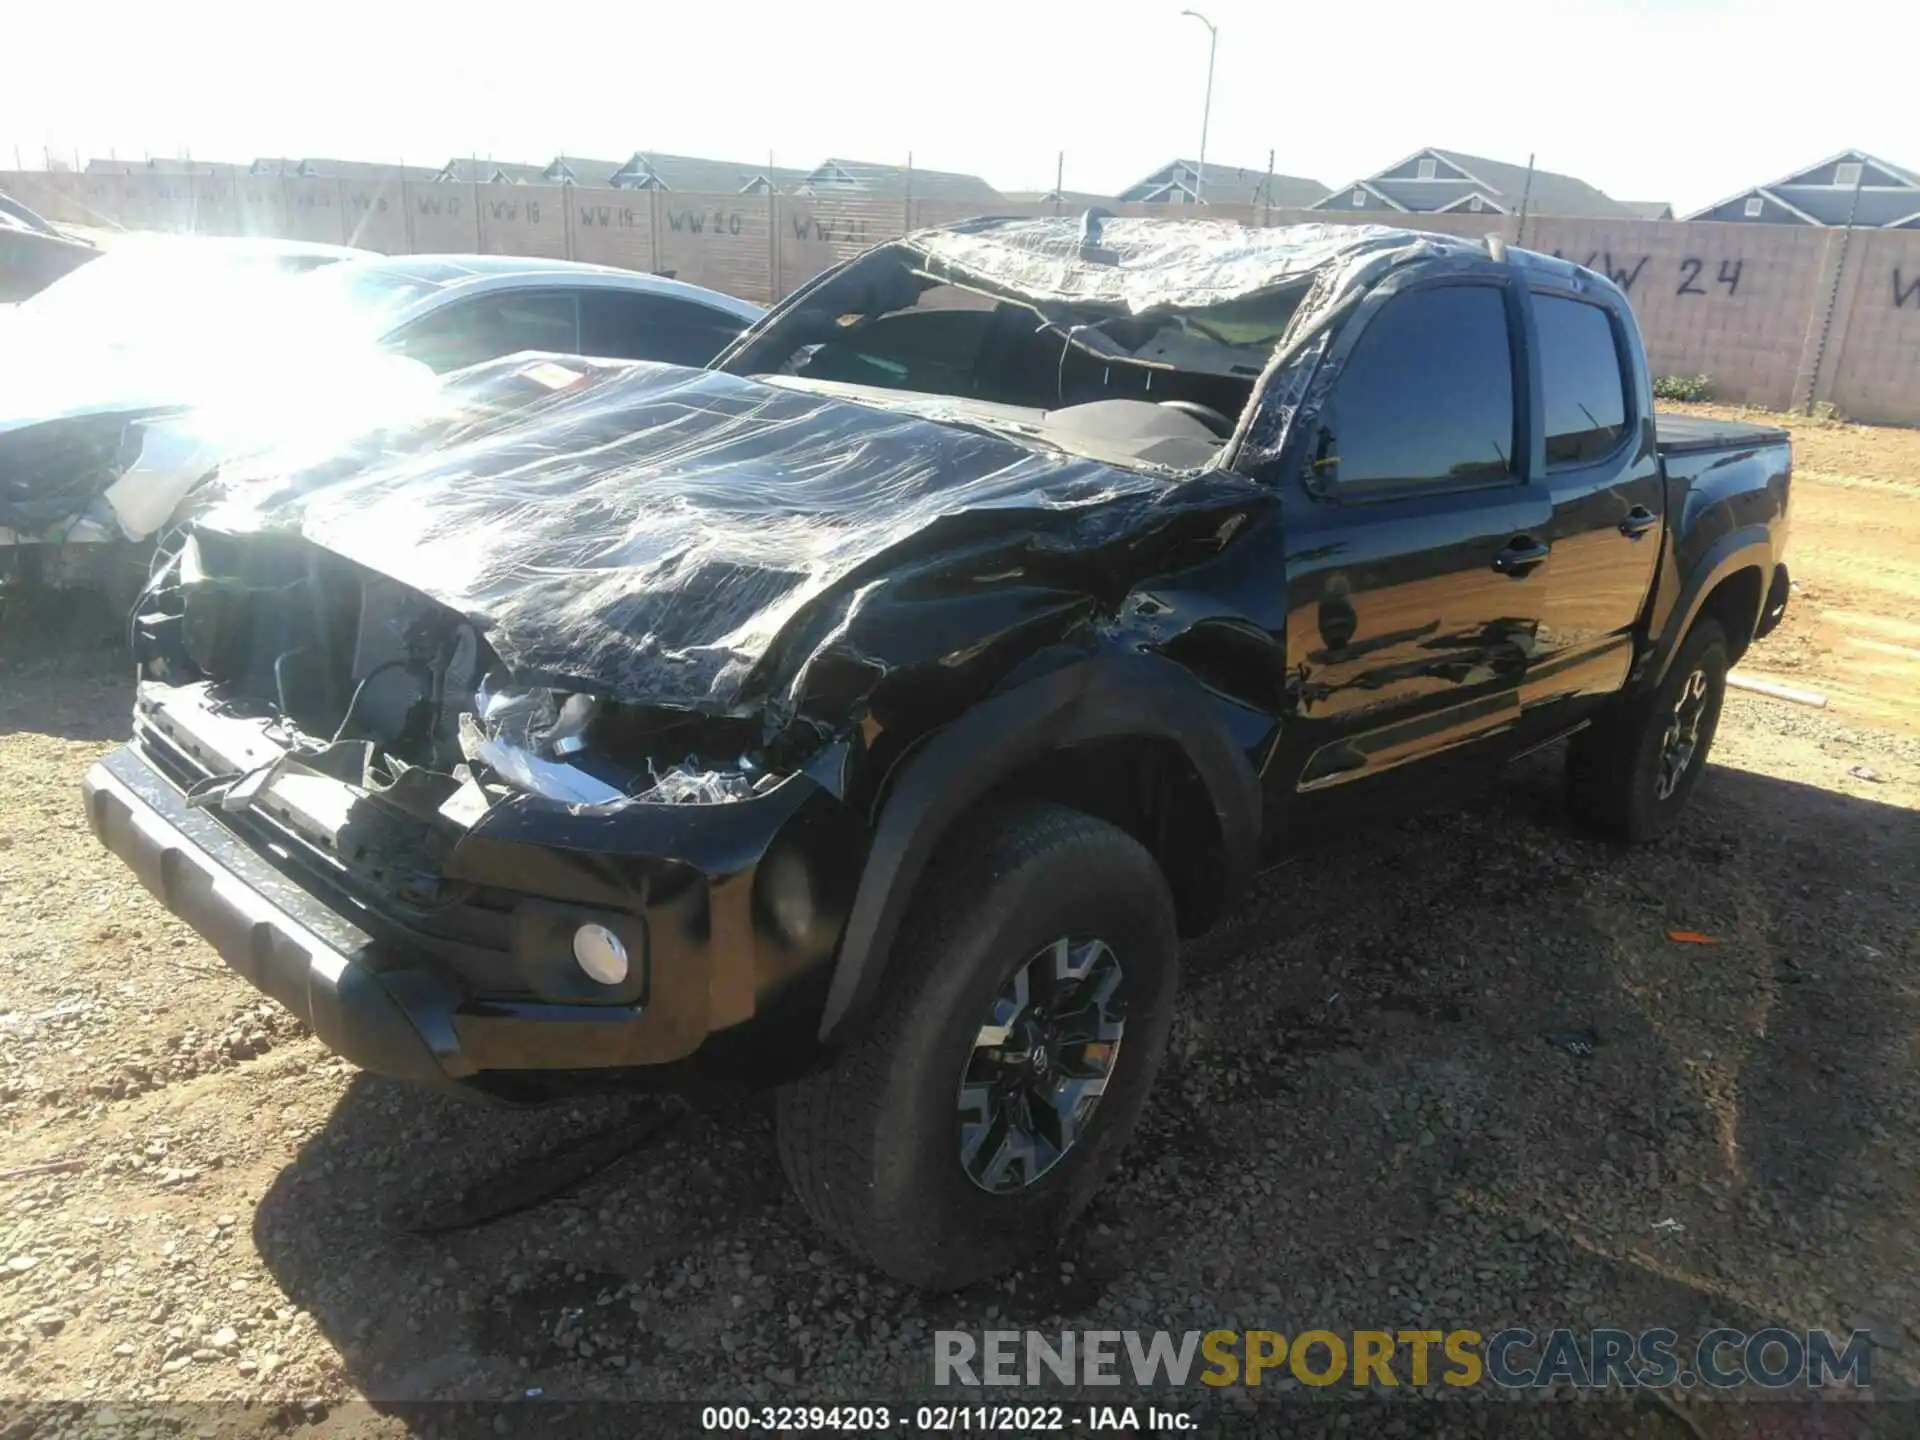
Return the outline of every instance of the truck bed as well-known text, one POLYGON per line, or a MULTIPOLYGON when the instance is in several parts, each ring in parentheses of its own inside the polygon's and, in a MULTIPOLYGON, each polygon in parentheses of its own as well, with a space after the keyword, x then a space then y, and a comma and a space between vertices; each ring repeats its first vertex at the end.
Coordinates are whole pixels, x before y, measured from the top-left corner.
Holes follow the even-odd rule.
POLYGON ((1666 413, 1655 413, 1657 448, 1664 455, 1711 449, 1738 449, 1788 443, 1790 436, 1783 428, 1744 422, 1666 413))

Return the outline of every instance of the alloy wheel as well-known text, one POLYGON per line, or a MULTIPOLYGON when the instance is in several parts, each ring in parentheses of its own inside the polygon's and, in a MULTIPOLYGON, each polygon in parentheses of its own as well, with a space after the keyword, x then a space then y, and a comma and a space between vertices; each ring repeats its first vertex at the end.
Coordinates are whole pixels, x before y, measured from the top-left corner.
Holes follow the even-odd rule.
POLYGON ((1080 1138, 1114 1071, 1125 1028, 1124 978, 1115 952, 1100 939, 1062 937, 1030 956, 1003 986, 978 1031, 958 1088, 959 1156, 972 1183, 989 1193, 1008 1194, 1031 1186, 1060 1162, 1080 1138))
POLYGON ((1656 797, 1663 802, 1671 797, 1692 765, 1698 753, 1700 725, 1706 712, 1709 689, 1706 671, 1696 667, 1683 683, 1662 739, 1659 775, 1656 784, 1656 797))

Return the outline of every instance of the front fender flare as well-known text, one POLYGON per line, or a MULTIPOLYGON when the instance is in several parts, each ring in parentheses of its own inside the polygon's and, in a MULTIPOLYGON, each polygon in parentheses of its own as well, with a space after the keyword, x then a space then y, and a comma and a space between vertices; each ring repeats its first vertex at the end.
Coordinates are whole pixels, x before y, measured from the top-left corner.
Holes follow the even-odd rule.
POLYGON ((1102 657, 1069 667, 977 704, 905 758, 890 783, 835 961, 818 1033, 824 1043, 843 1031, 877 992, 891 948, 922 874, 942 838, 967 809, 1001 780, 1049 751, 1093 740, 1134 736, 1170 740, 1179 745, 1206 788, 1223 839, 1226 895, 1236 895, 1250 880, 1259 846, 1262 812, 1260 781, 1188 672, 1156 656, 1102 657))

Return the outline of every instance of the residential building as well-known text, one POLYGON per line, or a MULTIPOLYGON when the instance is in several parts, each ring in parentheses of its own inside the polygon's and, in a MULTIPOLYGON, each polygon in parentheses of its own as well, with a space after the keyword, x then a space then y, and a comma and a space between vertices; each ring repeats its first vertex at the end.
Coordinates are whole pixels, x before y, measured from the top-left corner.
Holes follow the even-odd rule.
POLYGON ((1739 192, 1685 218, 1694 220, 1807 225, 1833 227, 1851 223, 1863 227, 1920 229, 1920 174, 1857 150, 1848 150, 1771 182, 1739 192))
POLYGON ((1056 188, 1043 191, 1019 191, 1005 192, 1005 200, 1018 203, 1055 205, 1064 211, 1079 212, 1092 208, 1110 206, 1118 203, 1118 197, 1056 188))
POLYGON ((1177 158, 1122 190, 1116 198, 1128 202, 1179 204, 1202 203, 1265 206, 1272 208, 1309 208, 1328 194, 1328 188, 1318 180, 1270 173, 1269 167, 1243 167, 1216 161, 1206 162, 1203 177, 1200 162, 1177 158))
POLYGON ((248 174, 255 177, 272 176, 307 179, 326 178, 356 181, 406 181, 429 182, 439 178, 440 172, 436 167, 320 158, 301 158, 263 157, 255 159, 247 169, 248 174))
POLYGON ((860 196, 944 200, 992 204, 1006 198, 986 181, 974 175, 829 157, 806 174, 796 189, 797 193, 819 196, 860 196))
POLYGON ((1326 196, 1312 208, 1350 212, 1380 212, 1382 219, 1401 213, 1488 213, 1515 215, 1523 209, 1530 215, 1626 219, 1643 218, 1632 208, 1578 178, 1453 151, 1425 148, 1326 196))
POLYGON ((234 162, 216 162, 160 157, 149 157, 141 160, 89 159, 85 166, 85 173, 95 175, 162 175, 179 177, 194 176, 233 176, 247 172, 247 167, 234 162))
POLYGON ((796 168, 776 167, 764 162, 739 162, 648 152, 636 152, 623 162, 591 161, 561 156, 549 168, 549 178, 559 183, 602 185, 622 189, 657 190, 700 195, 765 195, 771 192, 789 193, 798 188, 809 172, 796 168))
POLYGON ((446 183, 517 184, 547 184, 547 167, 514 162, 498 162, 489 158, 467 157, 454 157, 432 175, 434 181, 446 183))

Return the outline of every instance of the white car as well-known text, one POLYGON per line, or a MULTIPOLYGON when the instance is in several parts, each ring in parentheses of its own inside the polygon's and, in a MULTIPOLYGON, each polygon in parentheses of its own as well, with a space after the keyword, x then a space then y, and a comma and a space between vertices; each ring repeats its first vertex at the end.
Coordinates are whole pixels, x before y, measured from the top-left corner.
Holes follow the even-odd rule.
POLYGON ((562 260, 496 256, 378 256, 341 247, 282 241, 157 239, 122 243, 0 318, 0 577, 100 585, 119 596, 144 578, 146 547, 194 488, 227 462, 262 451, 323 447, 428 402, 438 373, 525 350, 704 365, 763 312, 757 305, 668 278, 562 260))

